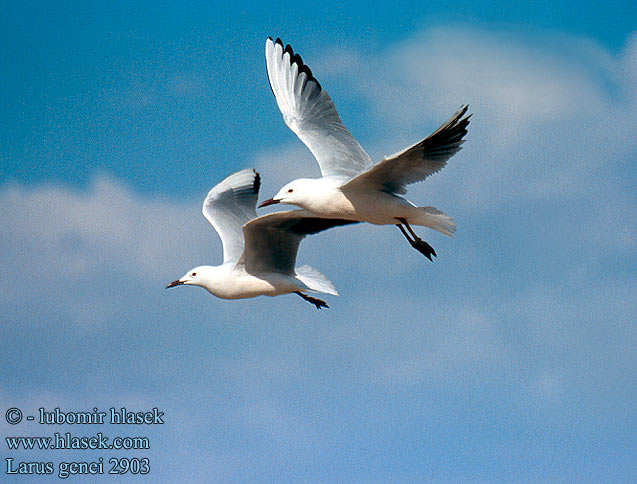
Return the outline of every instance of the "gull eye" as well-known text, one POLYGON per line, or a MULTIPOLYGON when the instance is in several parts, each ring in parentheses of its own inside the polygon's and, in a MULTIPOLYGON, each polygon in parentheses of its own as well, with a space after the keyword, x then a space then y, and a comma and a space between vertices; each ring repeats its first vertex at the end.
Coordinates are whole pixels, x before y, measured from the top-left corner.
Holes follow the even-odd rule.
POLYGON ((195 272, 194 271, 191 275, 192 277, 196 277, 197 273, 195 272))
POLYGON ((292 193, 293 191, 293 189, 289 189, 288 188, 287 193, 292 193))

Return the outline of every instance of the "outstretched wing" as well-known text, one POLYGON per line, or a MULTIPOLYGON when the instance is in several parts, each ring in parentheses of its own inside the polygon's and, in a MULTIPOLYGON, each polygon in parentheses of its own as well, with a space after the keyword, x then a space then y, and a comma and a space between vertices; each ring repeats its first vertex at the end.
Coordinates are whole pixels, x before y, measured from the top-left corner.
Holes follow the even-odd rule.
POLYGON ((242 226, 256 217, 256 206, 260 184, 260 175, 253 169, 244 169, 229 176, 211 189, 204 201, 202 211, 204 216, 212 225, 220 237, 223 247, 223 262, 236 262, 241 255, 244 247, 244 242, 242 226))
POLYGON ((248 222, 243 228, 245 243, 245 248, 239 263, 244 263, 246 271, 253 274, 275 272, 286 274, 294 274, 297 254, 300 242, 308 235, 315 234, 333 227, 356 223, 359 222, 348 220, 319 218, 304 210, 291 210, 264 215, 248 222))
POLYGON ((436 131, 423 140, 410 147, 384 159, 370 169, 351 180, 345 186, 352 188, 359 184, 369 186, 373 186, 388 192, 402 194, 406 192, 406 185, 421 181, 428 176, 441 170, 452 156, 460 150, 464 140, 471 115, 465 115, 469 106, 464 106, 436 131))
POLYGON ((265 51, 267 71, 271 87, 286 124, 310 150, 318 162, 323 177, 338 177, 347 180, 357 175, 373 165, 371 159, 342 123, 333 103, 327 92, 323 90, 299 55, 294 53, 289 44, 285 47, 280 39, 274 40, 267 38, 265 51))

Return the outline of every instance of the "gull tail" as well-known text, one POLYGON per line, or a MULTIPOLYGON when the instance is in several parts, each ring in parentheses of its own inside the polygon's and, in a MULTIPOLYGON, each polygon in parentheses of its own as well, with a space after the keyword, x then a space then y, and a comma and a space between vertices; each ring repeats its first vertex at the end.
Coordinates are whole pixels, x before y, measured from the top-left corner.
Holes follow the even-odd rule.
POLYGON ((296 268, 296 277, 306 285, 309 290, 334 295, 338 295, 337 291, 330 281, 321 273, 317 270, 307 265, 306 265, 296 268))
POLYGON ((452 218, 441 211, 433 207, 417 207, 413 215, 408 217, 407 219, 410 224, 420 225, 425 226, 451 237, 456 230, 456 225, 452 218))

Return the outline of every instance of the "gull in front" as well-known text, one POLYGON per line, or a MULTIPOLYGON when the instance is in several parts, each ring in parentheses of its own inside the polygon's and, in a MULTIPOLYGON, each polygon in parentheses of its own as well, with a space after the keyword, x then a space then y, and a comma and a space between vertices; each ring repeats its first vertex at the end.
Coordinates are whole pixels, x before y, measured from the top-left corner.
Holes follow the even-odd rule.
POLYGON ((356 223, 350 220, 326 219, 319 218, 303 210, 293 210, 274 213, 256 218, 256 207, 261 177, 252 169, 245 169, 229 176, 210 191, 203 204, 203 214, 219 235, 223 246, 223 264, 218 266, 200 266, 192 269, 179 279, 167 284, 166 289, 181 285, 193 285, 202 287, 217 297, 225 299, 239 299, 260 296, 274 296, 295 293, 319 309, 328 307, 325 301, 309 296, 305 292, 316 292, 338 295, 337 291, 328 279, 314 268, 307 266, 295 267, 300 241, 307 236, 336 226, 356 223))
POLYGON ((274 197, 261 203, 259 207, 280 203, 296 205, 321 217, 361 221, 379 225, 395 224, 412 246, 430 259, 437 254, 431 246, 416 235, 410 225, 423 225, 449 236, 455 232, 455 224, 450 217, 434 207, 418 207, 403 197, 406 192, 406 185, 424 180, 428 176, 441 170, 452 156, 460 150, 471 115, 466 115, 468 106, 464 106, 431 135, 411 146, 374 164, 368 155, 343 124, 330 97, 321 87, 299 55, 294 53, 290 45, 284 47, 282 41, 267 38, 265 52, 268 77, 279 108, 287 125, 311 151, 319 165, 322 177, 318 179, 301 178, 288 183, 274 197))

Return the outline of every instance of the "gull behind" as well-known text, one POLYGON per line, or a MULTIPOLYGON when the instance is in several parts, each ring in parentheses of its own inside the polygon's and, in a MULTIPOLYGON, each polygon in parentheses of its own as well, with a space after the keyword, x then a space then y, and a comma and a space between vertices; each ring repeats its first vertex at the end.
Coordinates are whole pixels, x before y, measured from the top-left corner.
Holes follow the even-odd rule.
POLYGON ((311 71, 289 45, 284 47, 282 41, 268 38, 266 42, 266 66, 271 87, 286 124, 311 151, 320 167, 322 179, 297 179, 287 184, 272 198, 263 202, 259 207, 280 203, 296 205, 321 217, 352 220, 380 225, 395 224, 412 246, 431 260, 437 254, 431 246, 416 235, 410 225, 423 225, 449 236, 455 232, 455 224, 450 217, 434 207, 418 207, 403 197, 409 184, 424 180, 428 176, 441 170, 452 156, 460 150, 469 124, 468 106, 464 106, 437 130, 426 138, 374 165, 370 157, 344 126, 329 95, 323 90, 311 71))
POLYGON ((318 308, 328 307, 325 301, 308 296, 305 291, 339 295, 329 280, 318 271, 308 266, 295 268, 297 253, 301 240, 307 236, 336 226, 356 223, 350 220, 326 219, 319 218, 303 210, 294 210, 275 213, 256 218, 256 207, 260 184, 260 176, 252 169, 246 169, 231 175, 215 186, 208 194, 203 204, 203 214, 219 235, 223 248, 223 263, 218 266, 199 266, 192 269, 179 279, 172 282, 166 288, 182 285, 194 285, 202 287, 217 297, 225 299, 237 299, 295 293, 318 308))

